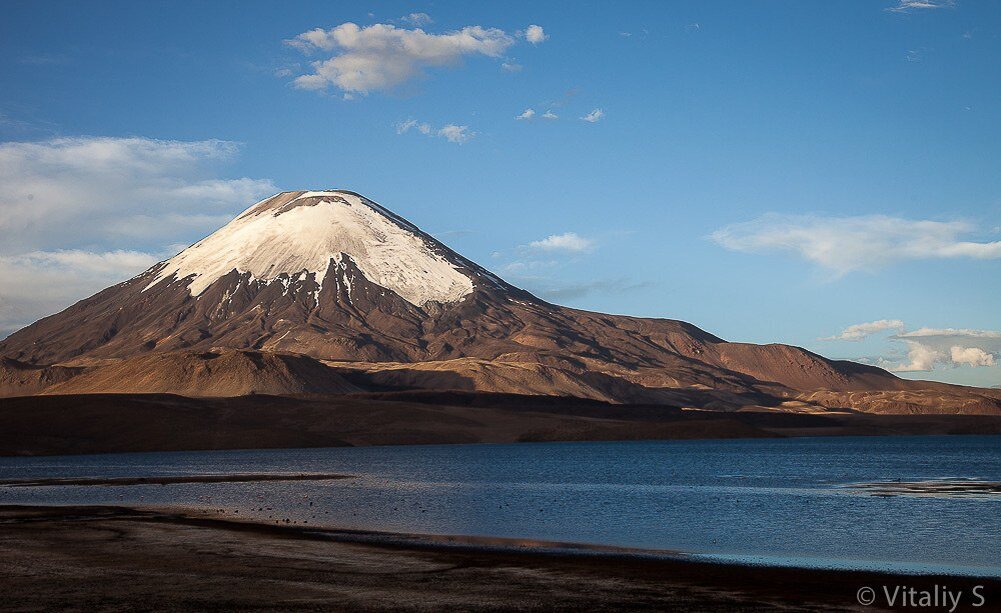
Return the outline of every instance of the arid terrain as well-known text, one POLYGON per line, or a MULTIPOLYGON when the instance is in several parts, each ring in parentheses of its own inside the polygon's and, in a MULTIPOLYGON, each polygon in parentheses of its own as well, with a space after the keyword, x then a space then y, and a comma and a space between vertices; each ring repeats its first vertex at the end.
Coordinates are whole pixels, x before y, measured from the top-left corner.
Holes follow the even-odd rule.
POLYGON ((0 404, 0 455, 49 455, 118 452, 466 443, 495 443, 561 441, 739 438, 810 436, 920 434, 1001 434, 1001 415, 885 415, 831 412, 815 414, 751 411, 732 412, 692 411, 659 405, 619 405, 569 398, 445 392, 385 392, 381 393, 298 397, 260 395, 229 398, 193 398, 164 394, 132 395, 93 394, 7 398, 0 404))

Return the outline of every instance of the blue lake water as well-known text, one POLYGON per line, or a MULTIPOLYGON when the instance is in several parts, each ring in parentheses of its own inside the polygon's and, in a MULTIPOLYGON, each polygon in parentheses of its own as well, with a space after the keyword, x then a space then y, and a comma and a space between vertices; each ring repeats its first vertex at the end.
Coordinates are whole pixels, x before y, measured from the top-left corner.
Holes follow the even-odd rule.
POLYGON ((0 504, 75 504, 176 505, 225 511, 224 516, 343 528, 407 533, 512 537, 678 551, 711 558, 765 563, 1001 576, 1001 497, 996 493, 958 497, 944 494, 882 496, 846 487, 859 482, 951 480, 1001 482, 1001 436, 960 436, 952 437, 871 437, 750 440, 563 443, 428 446, 119 454, 38 458, 0 458, 0 478, 150 476, 274 472, 348 473, 352 479, 320 481, 107 486, 0 487, 0 504))

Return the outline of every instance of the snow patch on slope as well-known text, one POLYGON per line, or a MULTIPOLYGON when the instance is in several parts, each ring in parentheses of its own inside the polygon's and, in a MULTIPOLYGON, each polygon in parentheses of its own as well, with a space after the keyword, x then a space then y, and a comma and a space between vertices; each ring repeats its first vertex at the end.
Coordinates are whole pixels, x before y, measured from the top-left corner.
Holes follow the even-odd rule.
POLYGON ((169 279, 190 279, 188 290, 197 297, 217 280, 234 270, 249 274, 255 279, 269 282, 283 275, 305 275, 312 272, 321 284, 331 261, 338 265, 347 254, 368 280, 393 291, 412 304, 421 306, 431 301, 456 302, 473 291, 473 281, 432 248, 432 244, 416 227, 364 198, 342 191, 300 192, 276 211, 270 204, 278 195, 257 203, 224 227, 165 262, 154 279, 145 289, 169 279))

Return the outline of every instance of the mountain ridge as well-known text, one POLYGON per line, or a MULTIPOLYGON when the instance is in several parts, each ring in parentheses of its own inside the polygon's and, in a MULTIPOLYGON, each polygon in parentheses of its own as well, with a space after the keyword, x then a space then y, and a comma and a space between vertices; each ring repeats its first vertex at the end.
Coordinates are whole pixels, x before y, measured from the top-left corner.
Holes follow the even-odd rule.
MULTIPOLYGON (((277 355, 294 354, 338 365, 332 379, 350 371, 371 384, 433 389, 459 384, 461 389, 587 397, 615 403, 655 403, 726 410, 760 406, 781 408, 795 402, 818 408, 882 411, 955 411, 952 405, 1001 414, 1001 401, 989 390, 903 380, 877 367, 829 359, 796 346, 729 343, 685 321, 595 313, 552 304, 512 285, 454 251, 388 209, 352 191, 299 191, 279 193, 254 204, 213 234, 129 280, 95 294, 0 341, 0 355, 35 367, 83 367, 85 380, 102 380, 85 371, 135 359, 132 370, 165 368, 163 391, 192 385, 178 374, 196 369, 198 352, 246 351, 277 355), (177 354, 171 361, 144 360, 150 354, 177 354), (881 392, 860 402, 850 394, 881 392)), ((237 394, 255 390, 249 365, 240 385, 219 387, 237 394)), ((296 379, 275 375, 265 387, 272 393, 283 392, 278 382, 296 379)), ((301 382, 289 384, 288 394, 324 384, 301 382)), ((105 387, 95 383, 79 388, 92 392, 109 391, 110 379, 105 387)), ((55 384, 52 391, 75 389, 71 381, 55 384)), ((312 369, 313 376, 324 378, 328 371, 312 369)))

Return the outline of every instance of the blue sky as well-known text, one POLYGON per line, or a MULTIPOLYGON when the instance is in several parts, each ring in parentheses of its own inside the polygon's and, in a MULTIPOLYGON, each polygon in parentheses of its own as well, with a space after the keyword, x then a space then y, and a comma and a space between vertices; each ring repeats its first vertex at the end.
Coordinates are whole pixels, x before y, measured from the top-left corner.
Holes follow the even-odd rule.
POLYGON ((500 275, 557 302, 586 309, 687 320, 731 341, 795 343, 830 357, 862 359, 900 370, 906 376, 980 385, 1001 385, 1001 3, 972 1, 740 2, 283 3, 245 2, 6 2, 0 28, 0 327, 8 332, 142 269, 204 235, 269 191, 335 187, 356 190, 389 207, 500 275))

